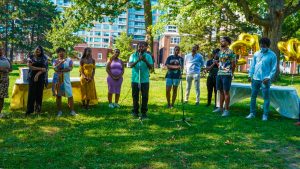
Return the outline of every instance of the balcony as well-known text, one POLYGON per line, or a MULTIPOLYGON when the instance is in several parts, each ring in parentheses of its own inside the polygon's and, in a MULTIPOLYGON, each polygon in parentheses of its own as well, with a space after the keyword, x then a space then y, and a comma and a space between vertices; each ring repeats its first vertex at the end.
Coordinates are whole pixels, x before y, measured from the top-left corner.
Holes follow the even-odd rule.
POLYGON ((136 21, 145 22, 145 19, 143 18, 135 18, 132 20, 136 21))
POLYGON ((125 20, 125 22, 120 22, 119 20, 118 25, 126 25, 127 24, 125 20))
POLYGON ((135 28, 145 28, 145 25, 134 25, 135 28))

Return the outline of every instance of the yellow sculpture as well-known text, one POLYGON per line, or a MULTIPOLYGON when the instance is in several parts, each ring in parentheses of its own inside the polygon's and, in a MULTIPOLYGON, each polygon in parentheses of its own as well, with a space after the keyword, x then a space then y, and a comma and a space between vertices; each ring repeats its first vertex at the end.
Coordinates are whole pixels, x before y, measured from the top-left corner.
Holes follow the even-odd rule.
POLYGON ((300 41, 294 37, 286 42, 281 41, 277 43, 277 46, 281 53, 283 53, 286 60, 289 61, 297 61, 295 62, 300 63, 300 41))
POLYGON ((237 61, 237 65, 242 65, 247 63, 247 61, 242 57, 247 56, 248 56, 248 52, 251 48, 253 52, 253 53, 259 50, 259 46, 258 37, 257 35, 253 35, 245 33, 241 33, 238 37, 238 40, 231 44, 229 48, 234 51, 234 53, 240 56, 241 58, 237 61))

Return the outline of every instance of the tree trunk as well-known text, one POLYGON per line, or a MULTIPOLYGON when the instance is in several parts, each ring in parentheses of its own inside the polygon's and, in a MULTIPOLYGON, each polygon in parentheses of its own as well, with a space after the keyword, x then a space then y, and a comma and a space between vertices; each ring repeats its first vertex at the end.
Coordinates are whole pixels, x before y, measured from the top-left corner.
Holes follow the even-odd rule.
POLYGON ((35 25, 32 25, 31 32, 30 45, 30 50, 31 52, 34 48, 33 43, 34 45, 34 35, 35 25))
POLYGON ((277 46, 277 44, 280 40, 282 32, 281 25, 282 24, 277 25, 273 24, 271 29, 267 29, 269 30, 266 32, 264 32, 263 37, 268 37, 271 41, 271 43, 270 47, 275 53, 277 57, 277 70, 275 75, 274 80, 275 81, 279 80, 280 70, 280 52, 277 46))
POLYGON ((150 51, 152 55, 153 53, 153 44, 152 27, 152 16, 151 5, 151 1, 149 0, 144 0, 144 8, 145 24, 146 36, 146 40, 150 47, 150 51))
POLYGON ((8 52, 8 8, 9 6, 7 2, 6 5, 6 9, 5 24, 5 56, 7 56, 8 52))
POLYGON ((12 39, 10 47, 10 61, 12 62, 13 61, 13 57, 14 45, 14 40, 15 36, 14 38, 15 30, 15 20, 12 20, 11 23, 11 37, 12 35, 11 39, 12 39))
POLYGON ((282 25, 284 21, 284 16, 281 10, 284 6, 284 4, 283 0, 282 0, 271 1, 272 5, 271 6, 269 15, 270 21, 268 26, 263 27, 263 37, 266 37, 270 39, 271 40, 271 44, 270 48, 274 51, 277 57, 277 70, 275 76, 273 80, 275 81, 279 80, 280 70, 280 52, 277 46, 277 43, 281 40, 282 34, 282 25))

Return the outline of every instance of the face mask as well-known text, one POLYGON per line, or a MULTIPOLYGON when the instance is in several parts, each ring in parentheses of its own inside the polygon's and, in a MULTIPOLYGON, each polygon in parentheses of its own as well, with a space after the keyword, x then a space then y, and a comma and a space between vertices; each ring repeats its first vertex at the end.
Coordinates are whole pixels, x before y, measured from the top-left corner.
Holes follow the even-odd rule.
POLYGON ((268 48, 261 48, 261 52, 264 53, 266 53, 268 50, 268 48))

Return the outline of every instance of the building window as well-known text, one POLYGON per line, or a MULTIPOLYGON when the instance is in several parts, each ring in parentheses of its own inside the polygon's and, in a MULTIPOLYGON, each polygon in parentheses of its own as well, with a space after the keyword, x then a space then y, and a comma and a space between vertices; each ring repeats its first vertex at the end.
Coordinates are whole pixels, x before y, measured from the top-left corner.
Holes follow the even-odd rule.
POLYGON ((171 37, 171 44, 179 44, 180 42, 180 37, 171 37))
POLYGON ((174 47, 170 47, 170 50, 169 55, 174 55, 174 47))
POLYGON ((110 29, 110 25, 106 24, 103 24, 103 29, 107 30, 110 29))
POLYGON ((104 41, 102 42, 109 43, 109 39, 107 38, 103 38, 102 40, 104 41))
POLYGON ((147 32, 143 29, 135 29, 135 32, 141 34, 145 34, 147 32))
POLYGON ((94 42, 93 39, 94 38, 89 38, 89 42, 94 42))
POLYGON ((119 30, 125 30, 126 28, 126 26, 122 25, 120 25, 118 26, 119 30))
POLYGON ((108 17, 104 17, 103 20, 105 22, 109 22, 109 18, 108 17))
POLYGON ((112 30, 117 31, 118 31, 118 25, 113 25, 112 28, 112 30))
POLYGON ((144 28, 145 27, 145 23, 143 22, 135 22, 135 26, 139 27, 143 27, 144 28))
POLYGON ((101 32, 97 31, 95 31, 95 35, 97 36, 101 36, 101 32))
POLYGON ((94 38, 94 42, 101 42, 101 38, 94 38))
POLYGON ((102 53, 98 53, 98 59, 101 59, 102 61, 102 53))
POLYGON ((95 24, 95 28, 100 29, 101 29, 102 25, 100 24, 95 24))
POLYGON ((103 44, 103 48, 109 48, 109 45, 107 44, 103 44))
POLYGON ((118 32, 114 32, 113 31, 112 36, 116 37, 120 35, 120 33, 118 32))
POLYGON ((81 58, 82 57, 82 53, 80 51, 78 54, 78 58, 81 58))
POLYGON ((248 65, 251 65, 252 61, 252 58, 248 58, 248 62, 247 60, 248 65))
POLYGON ((177 30, 176 26, 167 26, 167 32, 177 32, 177 30))
POLYGON ((134 26, 136 24, 132 21, 131 21, 129 22, 128 23, 129 26, 134 26))
POLYGON ((108 32, 104 32, 104 36, 110 36, 110 33, 108 32))
POLYGON ((130 14, 129 17, 130 20, 134 20, 135 19, 135 15, 134 14, 130 14))
POLYGON ((119 24, 126 24, 126 19, 124 18, 119 18, 119 24))
POLYGON ((101 44, 95 44, 94 47, 97 48, 101 48, 101 44))
POLYGON ((134 29, 133 28, 129 28, 128 31, 129 34, 133 34, 134 33, 134 29))
POLYGON ((144 16, 142 15, 135 15, 135 19, 144 20, 144 16))
POLYGON ((139 35, 134 35, 134 39, 137 40, 145 40, 145 36, 139 35))

